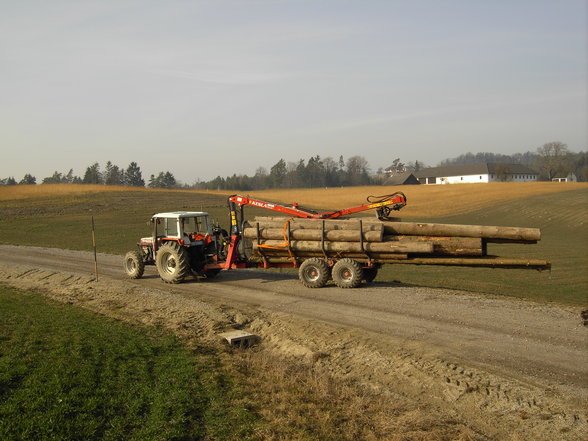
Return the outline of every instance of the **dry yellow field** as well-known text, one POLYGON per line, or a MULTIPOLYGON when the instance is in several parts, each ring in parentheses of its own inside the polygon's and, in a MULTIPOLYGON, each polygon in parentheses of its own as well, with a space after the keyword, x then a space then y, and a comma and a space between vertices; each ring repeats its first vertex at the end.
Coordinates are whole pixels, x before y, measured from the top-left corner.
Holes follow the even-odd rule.
POLYGON ((533 183, 503 183, 399 186, 390 187, 378 186, 318 189, 276 190, 254 191, 250 195, 266 200, 288 203, 297 202, 303 206, 314 208, 339 209, 359 205, 365 202, 367 196, 372 195, 376 196, 390 194, 401 190, 407 197, 407 206, 402 209, 399 215, 403 218, 416 218, 441 217, 449 215, 465 213, 504 202, 540 195, 588 188, 588 183, 569 183, 535 182, 533 183))
MULTIPOLYGON (((160 192, 183 192, 188 190, 155 189, 140 187, 116 186, 81 184, 42 184, 40 185, 24 185, 0 186, 0 201, 17 200, 22 199, 67 196, 72 196, 85 194, 111 192, 127 192, 131 191, 160 192)), ((224 194, 224 192, 208 192, 211 193, 217 193, 224 194)), ((202 192, 195 191, 197 194, 202 192)))
MULTIPOLYGON (((339 209, 364 204, 368 195, 380 196, 399 191, 406 193, 408 204, 400 213, 401 218, 419 218, 438 217, 469 212, 485 207, 538 195, 549 194, 588 188, 588 183, 566 183, 537 182, 533 183, 507 183, 399 186, 390 187, 378 186, 309 189, 266 190, 239 193, 266 200, 291 204, 295 202, 310 208, 326 209, 339 209)), ((220 191, 177 190, 152 189, 133 187, 75 184, 45 184, 35 185, 0 186, 0 201, 18 200, 32 198, 61 197, 91 193, 136 191, 155 192, 182 192, 198 194, 228 194, 240 192, 220 191)))

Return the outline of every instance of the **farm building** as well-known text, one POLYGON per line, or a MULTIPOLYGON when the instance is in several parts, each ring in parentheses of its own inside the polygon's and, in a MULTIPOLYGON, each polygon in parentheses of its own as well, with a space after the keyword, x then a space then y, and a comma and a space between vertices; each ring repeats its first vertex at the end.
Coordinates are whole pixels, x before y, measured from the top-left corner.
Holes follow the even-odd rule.
POLYGON ((573 173, 571 173, 566 176, 559 176, 559 175, 553 178, 552 177, 552 181, 557 182, 577 182, 577 178, 575 174, 573 173))
POLYGON ((521 164, 493 163, 483 163, 481 164, 470 164, 429 168, 414 172, 421 184, 443 184, 468 183, 509 182, 532 182, 538 179, 538 173, 521 164))
POLYGON ((414 174, 410 172, 404 172, 402 173, 398 173, 392 175, 384 181, 384 185, 390 186, 397 185, 417 185, 421 183, 414 174))

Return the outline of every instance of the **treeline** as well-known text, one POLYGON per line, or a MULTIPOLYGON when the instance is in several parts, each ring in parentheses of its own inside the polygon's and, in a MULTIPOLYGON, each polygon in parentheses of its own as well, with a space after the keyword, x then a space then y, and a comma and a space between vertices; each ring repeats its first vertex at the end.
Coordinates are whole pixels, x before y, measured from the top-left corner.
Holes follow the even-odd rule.
POLYGON ((578 180, 583 182, 588 181, 588 152, 571 152, 566 144, 561 142, 551 142, 545 144, 534 151, 530 151, 509 155, 486 152, 463 154, 455 158, 443 160, 439 165, 444 166, 468 164, 489 163, 516 163, 524 165, 539 173, 539 179, 544 180, 550 180, 556 177, 566 177, 570 174, 574 174, 578 180))
MULTIPOLYGON (((318 154, 306 160, 301 159, 296 162, 286 162, 283 158, 278 161, 268 170, 264 167, 259 167, 254 175, 236 174, 225 177, 218 176, 210 181, 198 181, 191 185, 180 184, 171 172, 165 171, 150 175, 146 186, 153 188, 186 188, 216 190, 237 190, 244 191, 265 189, 339 187, 344 186, 378 185, 385 184, 390 175, 411 171, 415 172, 426 167, 424 163, 419 161, 404 163, 397 157, 385 170, 380 166, 375 173, 371 173, 367 160, 361 156, 353 156, 345 160, 342 155, 336 160, 331 157, 322 158, 318 154)), ((588 181, 588 152, 571 153, 566 144, 559 142, 549 142, 533 151, 509 155, 485 152, 463 154, 457 157, 441 161, 440 166, 482 163, 517 163, 522 164, 539 173, 541 180, 549 180, 574 174, 578 181, 588 181)), ((122 168, 108 161, 103 170, 97 162, 87 167, 83 177, 75 176, 72 169, 65 173, 55 171, 53 175, 42 179, 42 184, 59 183, 100 184, 142 187, 146 184, 140 168, 136 162, 131 162, 126 168, 122 168)), ((0 185, 37 184, 36 178, 27 173, 19 182, 13 177, 0 179, 0 185)))
MULTIPOLYGON (((131 162, 126 169, 118 166, 108 161, 103 170, 97 162, 87 167, 83 177, 75 175, 72 168, 66 173, 55 171, 52 175, 42 179, 41 184, 97 184, 121 186, 144 187, 145 181, 142 176, 142 170, 136 162, 131 162)), ((152 174, 146 186, 153 188, 173 188, 177 186, 176 178, 167 170, 166 172, 160 172, 157 176, 152 174)), ((13 177, 0 179, 0 185, 32 185, 37 184, 37 178, 27 173, 19 182, 13 177)))
POLYGON ((226 177, 219 176, 209 181, 195 183, 192 188, 219 190, 229 189, 233 190, 254 190, 274 188, 306 188, 352 186, 368 185, 380 182, 380 178, 370 175, 368 162, 363 156, 353 156, 345 160, 341 155, 337 161, 330 157, 322 158, 318 155, 305 160, 301 159, 296 162, 287 162, 282 158, 270 168, 269 172, 263 167, 259 167, 253 177, 242 174, 236 174, 226 177))

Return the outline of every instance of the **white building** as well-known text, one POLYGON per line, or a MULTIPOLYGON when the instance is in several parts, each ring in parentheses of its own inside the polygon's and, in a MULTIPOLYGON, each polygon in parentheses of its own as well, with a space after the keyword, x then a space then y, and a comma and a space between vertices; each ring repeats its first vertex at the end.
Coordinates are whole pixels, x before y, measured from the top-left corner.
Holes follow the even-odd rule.
POLYGON ((559 176, 552 178, 552 181, 557 182, 577 182, 577 178, 575 174, 574 173, 570 173, 566 176, 559 176))
POLYGON ((530 182, 537 181, 539 174, 525 166, 520 164, 494 163, 484 163, 482 164, 471 164, 429 168, 418 171, 413 173, 419 180, 421 184, 445 184, 468 183, 509 182, 530 182))

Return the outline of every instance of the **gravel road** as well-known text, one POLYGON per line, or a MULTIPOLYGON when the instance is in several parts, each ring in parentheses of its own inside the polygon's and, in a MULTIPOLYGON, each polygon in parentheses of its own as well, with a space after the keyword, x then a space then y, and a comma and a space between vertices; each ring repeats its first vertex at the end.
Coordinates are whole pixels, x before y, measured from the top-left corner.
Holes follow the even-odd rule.
POLYGON ((85 252, 2 245, 0 249, 0 281, 19 287, 40 287, 51 290, 56 298, 79 303, 101 312, 132 315, 142 322, 166 323, 176 331, 192 326, 198 335, 212 335, 223 328, 238 327, 260 334, 263 342, 287 356, 305 357, 329 365, 334 375, 352 376, 375 388, 394 391, 453 413, 466 420, 486 439, 509 439, 515 432, 520 439, 585 439, 588 396, 588 330, 581 317, 581 308, 554 306, 486 295, 403 285, 382 282, 355 290, 343 290, 333 286, 313 290, 303 287, 294 275, 254 270, 223 272, 214 280, 191 279, 180 285, 166 285, 158 277, 153 267, 148 267, 144 279, 133 281, 124 278, 120 256, 98 255, 100 282, 92 285, 93 255, 85 252))

